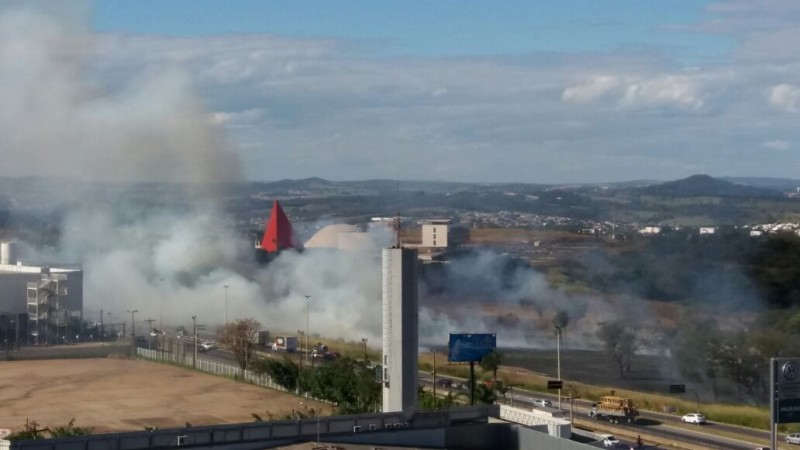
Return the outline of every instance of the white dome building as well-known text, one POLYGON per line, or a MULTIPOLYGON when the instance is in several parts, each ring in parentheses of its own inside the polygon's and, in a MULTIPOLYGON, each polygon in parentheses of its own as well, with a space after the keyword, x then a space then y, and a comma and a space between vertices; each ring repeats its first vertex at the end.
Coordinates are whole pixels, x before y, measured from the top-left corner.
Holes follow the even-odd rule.
POLYGON ((306 249, 315 248, 322 248, 346 250, 359 250, 368 247, 370 242, 368 234, 361 231, 358 226, 345 224, 332 224, 324 227, 311 237, 304 245, 306 249))

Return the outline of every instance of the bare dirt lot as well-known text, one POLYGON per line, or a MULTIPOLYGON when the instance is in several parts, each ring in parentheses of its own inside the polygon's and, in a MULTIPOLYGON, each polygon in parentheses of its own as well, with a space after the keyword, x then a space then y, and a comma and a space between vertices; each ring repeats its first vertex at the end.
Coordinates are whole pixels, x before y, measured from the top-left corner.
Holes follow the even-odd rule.
POLYGON ((322 415, 329 415, 331 410, 329 406, 281 392, 236 382, 225 378, 151 362, 131 359, 75 359, 71 360, 10 361, 0 363, 0 428, 21 429, 27 419, 35 420, 42 426, 66 425, 74 416, 76 426, 93 427, 94 433, 141 430, 147 427, 167 428, 184 426, 188 422, 194 426, 252 421, 254 413, 266 420, 271 416, 278 418, 299 410, 322 408, 322 415))

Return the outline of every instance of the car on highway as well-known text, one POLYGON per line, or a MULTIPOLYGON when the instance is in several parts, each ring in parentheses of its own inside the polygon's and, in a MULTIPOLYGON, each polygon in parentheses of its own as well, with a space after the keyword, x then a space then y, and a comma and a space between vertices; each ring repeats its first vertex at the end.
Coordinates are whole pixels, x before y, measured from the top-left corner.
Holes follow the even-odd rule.
POLYGON ((617 447, 620 443, 619 439, 618 439, 612 435, 606 435, 605 437, 604 435, 603 443, 604 447, 617 447))
POLYGON ((753 450, 770 450, 770 447, 758 447, 753 450))
POLYGON ((552 407, 552 403, 550 400, 542 399, 537 399, 533 400, 533 405, 536 407, 552 407))
POLYGON ((699 413, 690 413, 685 415, 681 418, 682 422, 687 423, 691 423, 699 425, 707 423, 705 416, 699 413))
POLYGON ((445 378, 440 378, 436 380, 436 385, 440 387, 450 388, 453 387, 453 382, 451 379, 445 378))
POLYGON ((788 435, 787 435, 785 439, 786 443, 795 444, 800 444, 800 433, 793 433, 788 435))
POLYGON ((217 347, 211 342, 209 341, 205 341, 200 344, 200 346, 201 350, 206 351, 213 349, 217 347))

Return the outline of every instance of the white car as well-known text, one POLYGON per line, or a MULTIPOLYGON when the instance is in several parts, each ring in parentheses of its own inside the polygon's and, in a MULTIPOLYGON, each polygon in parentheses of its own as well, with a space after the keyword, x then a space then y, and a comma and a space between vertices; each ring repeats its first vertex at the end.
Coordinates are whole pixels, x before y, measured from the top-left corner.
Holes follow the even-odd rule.
POLYGON ((216 347, 212 342, 206 341, 200 344, 201 349, 207 351, 216 348, 216 347))
POLYGON ((690 413, 683 416, 681 420, 685 423, 691 423, 699 425, 706 423, 706 419, 705 416, 699 413, 690 413))
POLYGON ((617 447, 620 443, 619 439, 618 439, 612 435, 606 435, 603 440, 603 445, 606 447, 617 447))
POLYGON ((793 433, 788 435, 787 434, 786 439, 785 438, 786 443, 795 444, 800 444, 800 433, 793 433))
POLYGON ((536 407, 552 407, 552 403, 550 400, 542 399, 535 399, 532 404, 536 407))

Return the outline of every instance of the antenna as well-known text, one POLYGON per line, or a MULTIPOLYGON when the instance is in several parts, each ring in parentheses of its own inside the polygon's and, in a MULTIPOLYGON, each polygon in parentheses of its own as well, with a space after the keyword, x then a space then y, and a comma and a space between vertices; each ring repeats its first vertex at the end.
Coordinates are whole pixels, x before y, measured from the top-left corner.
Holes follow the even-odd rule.
POLYGON ((400 229, 401 231, 400 218, 400 214, 398 210, 395 220, 395 248, 401 248, 400 229))
POLYGON ((396 211, 395 226, 395 248, 401 248, 401 242, 400 233, 401 229, 400 216, 400 182, 398 179, 396 182, 396 197, 395 197, 397 209, 396 211))

